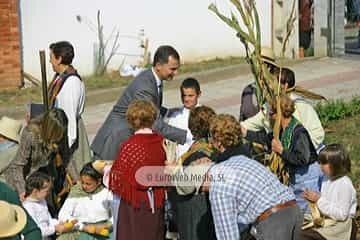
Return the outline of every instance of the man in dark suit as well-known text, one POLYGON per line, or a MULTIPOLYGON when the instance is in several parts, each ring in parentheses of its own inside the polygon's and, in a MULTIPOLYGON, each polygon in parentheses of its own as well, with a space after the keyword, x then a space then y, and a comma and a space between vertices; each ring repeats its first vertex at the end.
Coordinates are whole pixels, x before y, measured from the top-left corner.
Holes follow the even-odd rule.
POLYGON ((128 124, 125 115, 128 105, 134 100, 141 99, 151 101, 160 110, 157 119, 154 124, 153 129, 157 130, 167 139, 183 144, 192 137, 187 136, 187 132, 178 128, 172 127, 164 122, 160 113, 166 112, 166 109, 162 107, 162 89, 163 81, 170 81, 177 73, 180 63, 180 57, 177 51, 172 46, 160 46, 155 53, 153 63, 153 67, 142 72, 131 82, 115 105, 96 135, 92 143, 91 147, 96 158, 114 160, 121 143, 128 139, 129 136, 133 134, 133 131, 128 124))

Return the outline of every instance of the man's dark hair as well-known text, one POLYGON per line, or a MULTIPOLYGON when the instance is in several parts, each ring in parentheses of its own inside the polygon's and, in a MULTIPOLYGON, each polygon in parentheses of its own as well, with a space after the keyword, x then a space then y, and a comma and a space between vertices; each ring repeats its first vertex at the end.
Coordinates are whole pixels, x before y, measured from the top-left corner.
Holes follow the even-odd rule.
POLYGON ((56 58, 62 57, 62 59, 61 64, 68 65, 70 65, 71 64, 74 57, 74 49, 70 42, 66 41, 59 41, 61 42, 52 43, 49 48, 51 49, 53 53, 56 58))
POLYGON ((43 189, 45 184, 47 183, 51 183, 51 179, 50 176, 43 172, 36 171, 38 172, 35 172, 28 177, 27 177, 25 185, 25 195, 26 197, 30 195, 34 189, 38 189, 39 190, 43 189))
POLYGON ((191 88, 195 90, 197 94, 200 94, 201 91, 199 81, 194 78, 186 78, 182 83, 180 87, 180 89, 181 93, 183 89, 186 88, 191 88))
POLYGON ((102 174, 95 170, 93 167, 91 162, 90 162, 86 164, 85 164, 80 172, 80 176, 88 176, 92 178, 93 180, 97 181, 101 179, 102 179, 102 174))
POLYGON ((280 80, 281 84, 288 84, 288 88, 291 88, 295 86, 295 75, 293 71, 291 69, 287 68, 277 68, 274 73, 278 78, 281 70, 281 78, 280 80))
POLYGON ((161 46, 156 50, 153 61, 153 65, 154 67, 157 63, 161 64, 165 64, 168 63, 168 60, 170 56, 179 61, 180 63, 180 57, 178 53, 172 46, 164 45, 165 46, 161 46))

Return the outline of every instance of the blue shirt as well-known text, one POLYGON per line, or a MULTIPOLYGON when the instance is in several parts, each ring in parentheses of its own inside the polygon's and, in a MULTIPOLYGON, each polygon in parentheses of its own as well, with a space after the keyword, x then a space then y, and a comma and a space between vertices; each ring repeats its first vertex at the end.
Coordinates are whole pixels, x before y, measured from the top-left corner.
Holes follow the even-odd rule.
POLYGON ((16 144, 15 142, 11 141, 5 141, 1 143, 0 144, 0 151, 4 151, 4 150, 8 149, 16 144))
POLYGON ((209 170, 209 175, 212 180, 209 194, 216 232, 217 239, 227 240, 232 239, 236 240, 240 239, 240 233, 238 225, 247 225, 255 222, 258 217, 266 210, 273 207, 278 204, 287 202, 296 198, 290 189, 284 185, 280 183, 276 176, 258 162, 241 155, 238 156, 234 156, 223 162, 215 165, 209 170))

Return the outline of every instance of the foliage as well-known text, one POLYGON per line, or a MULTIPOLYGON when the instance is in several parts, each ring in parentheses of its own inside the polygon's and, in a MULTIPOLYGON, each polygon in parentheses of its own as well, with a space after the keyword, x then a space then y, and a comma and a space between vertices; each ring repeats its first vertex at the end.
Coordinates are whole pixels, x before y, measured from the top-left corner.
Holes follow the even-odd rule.
MULTIPOLYGON (((232 11, 229 18, 220 12, 214 3, 209 5, 209 10, 215 13, 223 22, 236 31, 237 35, 244 46, 246 51, 246 59, 250 66, 256 82, 256 94, 258 102, 261 106, 265 101, 271 105, 275 98, 277 109, 276 107, 277 115, 273 129, 274 137, 275 139, 279 139, 280 131, 280 119, 281 115, 280 102, 280 94, 282 90, 277 78, 271 74, 267 66, 263 61, 261 54, 261 37, 260 20, 254 0, 229 0, 237 11, 239 16, 245 27, 241 27, 237 15, 232 11)), ((272 152, 269 160, 271 163, 270 170, 276 174, 282 183, 287 184, 289 175, 279 154, 272 152)), ((288 31, 289 35, 291 32, 289 27, 288 31)), ((289 24, 294 21, 288 20, 289 24)))
POLYGON ((331 101, 325 104, 320 103, 316 105, 316 110, 323 125, 326 126, 328 125, 330 121, 343 119, 347 117, 351 117, 360 114, 360 96, 352 98, 349 102, 342 100, 331 101))

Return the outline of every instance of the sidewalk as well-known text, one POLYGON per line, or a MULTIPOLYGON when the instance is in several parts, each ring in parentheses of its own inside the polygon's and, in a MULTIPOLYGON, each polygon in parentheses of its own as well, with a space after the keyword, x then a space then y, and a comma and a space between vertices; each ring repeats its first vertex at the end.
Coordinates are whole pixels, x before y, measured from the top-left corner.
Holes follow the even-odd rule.
MULTIPOLYGON (((329 99, 348 99, 356 95, 360 95, 360 56, 346 56, 339 58, 325 58, 308 60, 295 63, 291 68, 295 71, 297 84, 321 94, 329 99)), ((195 74, 195 77, 199 79, 201 84, 202 95, 200 99, 200 103, 214 108, 217 113, 226 113, 233 114, 237 119, 239 112, 241 91, 253 78, 248 66, 244 65, 233 66, 219 71, 210 72, 205 74, 195 74)), ((109 102, 86 107, 83 117, 88 133, 90 142, 91 141, 113 106, 115 102, 109 102)), ((180 80, 168 83, 165 83, 164 92, 164 105, 168 107, 173 107, 181 105, 179 89, 180 80)), ((121 91, 117 90, 120 94, 121 91)))

